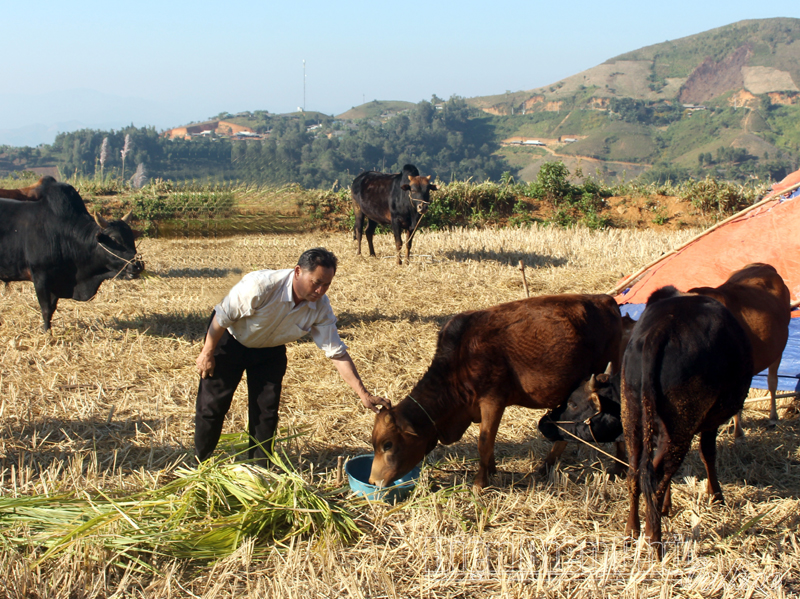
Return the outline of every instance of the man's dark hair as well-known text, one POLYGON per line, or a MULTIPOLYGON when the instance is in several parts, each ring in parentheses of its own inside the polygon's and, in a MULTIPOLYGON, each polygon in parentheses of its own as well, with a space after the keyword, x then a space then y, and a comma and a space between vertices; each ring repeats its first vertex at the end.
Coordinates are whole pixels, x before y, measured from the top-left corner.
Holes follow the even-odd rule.
POLYGON ((333 253, 321 247, 305 250, 298 260, 298 264, 304 271, 313 271, 316 267, 321 266, 325 268, 332 268, 336 273, 337 265, 337 258, 333 253))

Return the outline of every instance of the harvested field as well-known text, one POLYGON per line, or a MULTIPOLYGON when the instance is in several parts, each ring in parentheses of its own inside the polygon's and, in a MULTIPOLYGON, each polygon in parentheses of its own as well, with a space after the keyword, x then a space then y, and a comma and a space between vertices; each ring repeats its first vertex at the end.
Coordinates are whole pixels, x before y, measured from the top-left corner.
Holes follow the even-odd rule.
MULTIPOLYGON (((746 441, 734 445, 731 429, 719 434, 718 467, 727 505, 710 506, 700 457, 694 449, 675 478, 672 517, 664 519, 667 559, 658 564, 642 543, 626 546, 622 538, 627 510, 627 486, 606 476, 609 459, 586 447, 570 447, 549 479, 533 475, 549 448, 535 427, 542 412, 513 408, 506 412, 495 444, 499 474, 480 498, 469 491, 477 457, 477 426, 471 427, 459 443, 434 449, 412 500, 396 507, 345 500, 364 535, 347 544, 317 534, 260 551, 248 539, 229 557, 216 561, 139 554, 139 564, 89 542, 31 566, 43 553, 42 548, 16 542, 30 534, 25 524, 0 530, 0 596, 7 597, 642 597, 784 597, 800 595, 800 421, 782 419, 776 429, 767 430, 765 405, 751 402, 744 414, 746 441)), ((548 228, 421 232, 413 243, 417 253, 409 266, 396 266, 390 235, 375 237, 380 259, 357 257, 348 233, 252 236, 221 239, 143 240, 139 246, 151 275, 143 280, 105 283, 92 303, 60 301, 51 335, 44 335, 32 284, 10 283, 0 296, 0 495, 6 498, 83 491, 87 495, 152 490, 174 479, 176 467, 191 463, 196 375, 194 364, 210 309, 248 270, 291 267, 304 249, 322 244, 340 257, 339 271, 329 293, 344 339, 368 389, 397 402, 422 375, 433 355, 438 328, 453 314, 524 297, 517 261, 525 259, 530 293, 605 292, 625 275, 694 235, 697 231, 567 230, 548 228)), ((309 338, 290 345, 281 409, 281 429, 291 438, 281 445, 310 488, 335 488, 337 459, 369 452, 373 419, 309 338)), ((237 434, 246 429, 246 396, 241 385, 224 431, 237 434)))

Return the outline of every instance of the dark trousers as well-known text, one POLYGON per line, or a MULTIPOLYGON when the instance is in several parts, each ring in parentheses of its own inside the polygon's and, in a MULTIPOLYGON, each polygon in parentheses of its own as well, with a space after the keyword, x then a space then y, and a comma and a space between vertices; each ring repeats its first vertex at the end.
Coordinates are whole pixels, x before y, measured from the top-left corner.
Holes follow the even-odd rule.
POLYGON ((200 462, 210 457, 219 441, 225 416, 230 408, 233 396, 244 372, 247 372, 250 448, 247 455, 261 465, 267 465, 267 453, 271 453, 277 428, 279 403, 282 381, 287 365, 285 345, 267 348, 247 348, 238 341, 226 330, 215 350, 215 366, 213 376, 200 380, 196 404, 195 429, 195 455, 200 462))

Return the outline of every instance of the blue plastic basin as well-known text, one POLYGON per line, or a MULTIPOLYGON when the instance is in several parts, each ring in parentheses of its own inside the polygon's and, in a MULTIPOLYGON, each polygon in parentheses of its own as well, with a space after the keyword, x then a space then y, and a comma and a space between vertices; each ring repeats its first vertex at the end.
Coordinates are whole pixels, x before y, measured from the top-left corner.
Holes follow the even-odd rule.
POLYGON ((374 454, 366 454, 351 459, 346 463, 345 470, 347 474, 351 490, 355 493, 366 497, 371 500, 381 500, 391 503, 402 500, 413 490, 420 473, 419 465, 415 466, 409 473, 394 481, 391 486, 379 487, 368 482, 371 471, 374 454))

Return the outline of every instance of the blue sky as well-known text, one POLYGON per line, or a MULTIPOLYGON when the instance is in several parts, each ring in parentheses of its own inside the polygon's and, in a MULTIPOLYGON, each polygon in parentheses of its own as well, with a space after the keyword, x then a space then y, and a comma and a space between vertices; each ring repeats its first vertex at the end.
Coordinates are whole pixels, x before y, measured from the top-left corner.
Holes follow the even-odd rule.
POLYGON ((128 123, 164 128, 204 119, 224 111, 263 110, 288 113, 303 104, 303 59, 306 63, 306 109, 335 114, 372 99, 419 101, 435 94, 441 97, 487 95, 543 86, 640 47, 690 35, 745 19, 800 16, 800 2, 782 0, 707 2, 673 0, 669 2, 461 1, 379 3, 356 1, 332 2, 156 1, 120 3, 79 0, 72 2, 6 2, 2 7, 4 60, 0 69, 0 143, 8 143, 4 132, 29 128, 120 127, 128 123))

